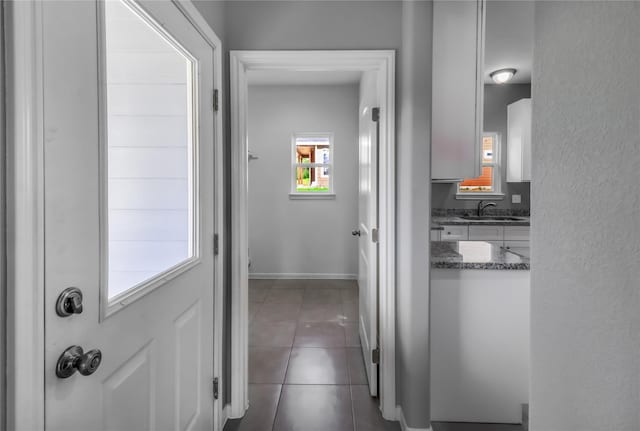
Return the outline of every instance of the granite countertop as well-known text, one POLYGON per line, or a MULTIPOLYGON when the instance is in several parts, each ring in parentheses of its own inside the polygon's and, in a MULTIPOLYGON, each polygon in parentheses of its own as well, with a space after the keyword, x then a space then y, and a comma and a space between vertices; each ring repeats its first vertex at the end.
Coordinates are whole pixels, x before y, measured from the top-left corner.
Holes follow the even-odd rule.
POLYGON ((505 249, 501 247, 487 242, 479 241, 465 241, 447 242, 431 241, 431 268, 454 269, 479 269, 502 270, 529 270, 530 266, 529 259, 523 255, 505 249))
POLYGON ((479 220, 473 220, 463 218, 460 216, 432 216, 431 223, 432 221, 432 227, 442 225, 485 225, 493 226, 497 225, 504 226, 530 226, 530 217, 526 216, 508 216, 511 220, 490 219, 491 215, 479 220))

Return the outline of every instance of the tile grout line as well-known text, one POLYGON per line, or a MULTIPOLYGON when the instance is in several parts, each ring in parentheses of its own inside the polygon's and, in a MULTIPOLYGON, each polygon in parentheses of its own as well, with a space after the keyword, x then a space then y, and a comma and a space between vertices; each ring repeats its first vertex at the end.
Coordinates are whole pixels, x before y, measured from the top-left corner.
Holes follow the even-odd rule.
MULTIPOLYGON (((339 349, 343 351, 345 362, 346 360, 347 383, 343 385, 332 383, 327 383, 328 386, 348 386, 349 395, 352 417, 352 430, 356 431, 356 427, 355 408, 353 398, 352 372, 349 359, 351 346, 347 346, 347 340, 346 329, 343 323, 348 322, 345 314, 346 304, 343 296, 341 294, 340 307, 342 314, 342 319, 337 321, 329 320, 319 320, 316 322, 309 322, 300 320, 304 297, 296 320, 295 321, 295 329, 292 344, 288 346, 289 350, 284 376, 281 385, 279 396, 277 401, 271 429, 273 431, 275 428, 276 421, 283 398, 283 392, 287 386, 308 386, 308 384, 287 384, 286 381, 292 357, 293 348, 328 349, 339 349), (344 343, 342 346, 314 346, 308 347, 295 345, 295 340, 298 334, 299 326, 308 323, 335 323, 340 325, 344 343)), ((253 301, 259 304, 258 310, 266 303, 269 296, 274 287, 269 286, 262 301, 253 301)))
POLYGON ((289 366, 293 347, 291 347, 289 353, 289 355, 287 360, 287 364, 281 385, 277 404, 276 405, 275 413, 273 419, 271 429, 273 431, 275 427, 276 420, 278 415, 280 405, 285 387, 285 383, 288 370, 289 366))
POLYGON ((348 349, 346 345, 346 330, 344 326, 340 325, 342 329, 343 334, 345 343, 344 351, 347 371, 347 376, 349 395, 350 404, 352 416, 352 427, 353 431, 356 431, 356 423, 355 408, 353 400, 353 391, 351 383, 352 383, 350 362, 349 357, 349 353, 348 349))

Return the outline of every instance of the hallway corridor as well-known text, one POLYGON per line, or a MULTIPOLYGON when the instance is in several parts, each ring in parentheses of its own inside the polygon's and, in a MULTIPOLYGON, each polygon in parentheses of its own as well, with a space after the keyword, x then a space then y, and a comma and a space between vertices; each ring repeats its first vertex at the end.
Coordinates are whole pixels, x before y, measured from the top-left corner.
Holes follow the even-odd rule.
POLYGON ((250 407, 243 419, 228 421, 224 431, 310 431, 315 430, 348 431, 399 431, 399 423, 386 421, 382 418, 375 399, 369 396, 358 333, 358 293, 355 281, 339 280, 251 280, 249 290, 249 340, 249 393, 250 407))

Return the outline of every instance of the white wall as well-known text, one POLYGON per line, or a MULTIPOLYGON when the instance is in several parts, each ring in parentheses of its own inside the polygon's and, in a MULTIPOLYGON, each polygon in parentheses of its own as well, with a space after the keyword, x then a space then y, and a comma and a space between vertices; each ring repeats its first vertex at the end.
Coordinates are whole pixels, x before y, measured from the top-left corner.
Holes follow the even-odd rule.
POLYGON ((536 30, 532 94, 533 108, 532 255, 532 346, 531 431, 578 431, 603 430, 630 431, 640 429, 640 222, 640 195, 637 182, 640 167, 640 3, 634 2, 536 2, 536 30))
POLYGON ((313 277, 354 277, 357 273, 357 240, 350 233, 358 224, 358 85, 338 86, 249 86, 249 149, 260 158, 249 162, 249 244, 251 263, 250 273, 255 276, 290 277, 298 275, 313 277), (333 132, 334 182, 335 200, 291 200, 289 196, 292 175, 291 166, 292 154, 291 137, 296 132, 333 132))

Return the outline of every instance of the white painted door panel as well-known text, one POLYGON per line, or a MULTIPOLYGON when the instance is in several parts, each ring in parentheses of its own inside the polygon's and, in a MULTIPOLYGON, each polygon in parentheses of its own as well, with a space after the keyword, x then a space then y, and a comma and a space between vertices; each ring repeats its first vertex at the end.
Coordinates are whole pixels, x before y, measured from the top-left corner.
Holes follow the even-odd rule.
MULTIPOLYGON (((127 430, 213 430, 213 321, 214 267, 211 240, 213 233, 213 113, 209 103, 213 88, 213 50, 171 1, 144 2, 141 7, 179 45, 193 57, 195 63, 192 100, 194 122, 187 126, 175 117, 188 108, 178 102, 168 110, 162 109, 162 92, 147 91, 154 85, 166 82, 173 70, 159 70, 156 83, 145 83, 146 90, 137 91, 138 99, 148 97, 149 106, 128 104, 126 92, 112 100, 119 109, 110 125, 118 132, 108 137, 133 148, 128 154, 115 154, 109 162, 119 176, 129 178, 132 171, 146 180, 161 175, 181 178, 189 174, 196 189, 187 203, 195 215, 193 244, 193 259, 182 270, 154 279, 151 288, 137 288, 107 303, 107 274, 111 266, 120 268, 121 284, 128 288, 155 276, 176 258, 166 257, 176 250, 171 241, 181 240, 188 228, 179 212, 164 208, 176 193, 179 199, 185 198, 174 186, 143 188, 145 203, 136 209, 136 198, 126 202, 113 199, 107 205, 122 205, 130 209, 116 214, 107 210, 105 118, 105 76, 116 76, 115 80, 141 79, 151 75, 141 73, 145 49, 138 52, 128 79, 125 72, 104 75, 100 35, 104 28, 100 2, 86 1, 42 2, 44 36, 45 224, 45 405, 47 430, 127 430), (63 380, 55 375, 56 363, 63 350, 72 345, 101 350, 104 359, 95 373, 86 377, 77 373, 63 380), (55 314, 55 304, 60 292, 71 285, 83 290, 83 313, 62 318, 55 314), (174 165, 171 160, 187 160, 177 154, 188 129, 192 130, 193 167, 174 165), (147 273, 136 267, 115 244, 134 257, 145 256, 136 263, 145 265, 147 273), (107 221, 118 228, 105 237, 107 221), (108 244, 113 255, 108 260, 108 244)), ((108 186, 132 192, 138 178, 126 186, 111 181, 108 186)), ((161 54, 152 53, 151 65, 162 64, 161 54)), ((123 57, 133 57, 121 47, 123 57)), ((149 35, 140 33, 138 42, 149 35)), ((176 88, 166 93, 173 97, 176 88)))
POLYGON ((373 230, 378 228, 378 215, 377 154, 378 140, 377 123, 372 120, 372 110, 377 107, 376 92, 376 77, 373 72, 364 73, 360 86, 359 149, 359 229, 361 233, 359 240, 359 273, 358 277, 359 295, 359 331, 367 376, 369 382, 370 394, 375 397, 378 393, 378 365, 372 361, 372 353, 378 346, 378 246, 373 240, 373 230))

